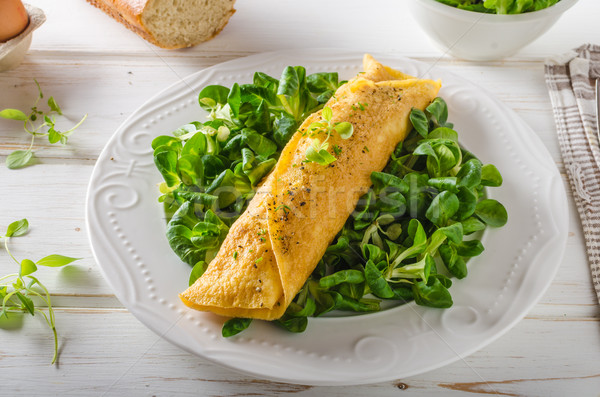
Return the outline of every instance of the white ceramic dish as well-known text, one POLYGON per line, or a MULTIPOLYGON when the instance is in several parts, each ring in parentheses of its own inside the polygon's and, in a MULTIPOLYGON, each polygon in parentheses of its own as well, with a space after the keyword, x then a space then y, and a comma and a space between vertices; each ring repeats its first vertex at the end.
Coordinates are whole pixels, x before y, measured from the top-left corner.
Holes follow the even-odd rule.
POLYGON ((306 65, 308 73, 335 70, 345 79, 361 71, 362 54, 327 50, 295 50, 257 55, 214 66, 194 74, 150 99, 128 118, 109 141, 99 158, 90 181, 87 199, 87 227, 96 260, 120 300, 137 318, 161 336, 188 351, 231 368, 272 380, 311 385, 344 385, 380 382, 410 376, 437 368, 462 358, 488 344, 518 322, 538 300, 552 280, 560 262, 566 242, 568 221, 566 196, 558 171, 541 141, 515 113, 476 86, 442 69, 405 58, 384 56, 378 58, 386 64, 417 76, 440 78, 445 83, 440 94, 449 103, 450 115, 463 143, 486 163, 494 163, 504 175, 504 186, 491 190, 491 196, 505 203, 510 219, 504 228, 486 232, 483 241, 487 251, 469 263, 469 277, 454 283, 451 291, 455 304, 451 309, 441 310, 422 307, 412 303, 377 313, 358 316, 310 319, 307 331, 302 334, 290 334, 266 322, 254 322, 250 328, 236 337, 225 339, 220 336, 223 318, 189 309, 180 302, 177 294, 187 287, 190 268, 172 253, 166 240, 162 209, 157 200, 160 175, 155 169, 150 144, 152 139, 192 120, 203 120, 204 114, 197 104, 197 94, 204 85, 213 84, 229 86, 234 82, 251 82, 254 71, 262 71, 277 77, 287 65, 306 65))
POLYGON ((410 0, 410 9, 415 19, 432 40, 444 52, 462 59, 481 61, 501 59, 510 56, 545 33, 559 19, 562 14, 575 4, 578 0, 561 0, 553 6, 538 11, 514 15, 505 15, 487 14, 463 10, 440 3, 435 0, 410 0))

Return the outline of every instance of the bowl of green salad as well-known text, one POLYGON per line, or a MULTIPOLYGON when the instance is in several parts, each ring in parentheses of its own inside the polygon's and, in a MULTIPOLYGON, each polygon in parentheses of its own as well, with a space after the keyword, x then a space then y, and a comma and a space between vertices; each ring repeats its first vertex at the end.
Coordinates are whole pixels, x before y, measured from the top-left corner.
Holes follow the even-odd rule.
POLYGON ((410 7, 415 19, 432 40, 443 52, 463 59, 480 61, 495 60, 509 57, 542 35, 559 19, 561 15, 575 4, 578 0, 411 0, 410 7))

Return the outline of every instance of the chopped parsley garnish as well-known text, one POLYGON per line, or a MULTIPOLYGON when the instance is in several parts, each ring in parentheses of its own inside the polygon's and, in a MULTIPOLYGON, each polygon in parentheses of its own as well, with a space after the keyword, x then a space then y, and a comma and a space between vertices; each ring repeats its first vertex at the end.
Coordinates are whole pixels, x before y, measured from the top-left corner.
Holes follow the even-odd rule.
POLYGON ((276 207, 275 211, 283 210, 286 214, 291 210, 289 206, 283 204, 276 207))

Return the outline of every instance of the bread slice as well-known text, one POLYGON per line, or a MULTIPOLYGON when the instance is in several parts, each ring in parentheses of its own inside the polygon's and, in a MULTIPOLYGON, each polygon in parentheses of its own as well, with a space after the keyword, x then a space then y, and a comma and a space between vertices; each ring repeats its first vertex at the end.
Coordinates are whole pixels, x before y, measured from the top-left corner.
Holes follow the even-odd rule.
POLYGON ((235 0, 87 0, 88 2, 101 9, 111 16, 148 41, 160 47, 171 49, 190 47, 213 38, 224 28, 235 11, 234 6, 235 0))

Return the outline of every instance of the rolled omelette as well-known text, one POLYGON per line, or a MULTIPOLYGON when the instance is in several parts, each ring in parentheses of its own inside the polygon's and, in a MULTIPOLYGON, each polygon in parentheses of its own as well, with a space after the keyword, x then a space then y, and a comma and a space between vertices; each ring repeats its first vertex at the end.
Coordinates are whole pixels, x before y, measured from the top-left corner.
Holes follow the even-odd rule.
MULTIPOLYGON (((441 86, 440 82, 412 77, 382 65, 367 53, 363 60, 364 71, 340 87, 326 104, 332 111, 332 122, 350 122, 353 126, 353 136, 344 140, 335 132, 329 139, 329 152, 334 154, 333 147, 338 146, 337 160, 326 166, 306 161, 306 151, 315 135, 309 128, 312 123, 322 121, 321 111, 315 112, 306 119, 284 148, 274 169, 258 189, 245 212, 233 223, 216 257, 211 261, 203 275, 179 296, 186 305, 197 310, 212 312, 222 316, 274 320, 280 318, 315 268, 330 244, 355 208, 359 199, 371 186, 370 174, 384 168, 398 143, 404 139, 412 127, 408 117, 413 107, 424 110, 436 96, 441 86)), ((318 137, 322 142, 326 137, 321 133, 318 137)))

